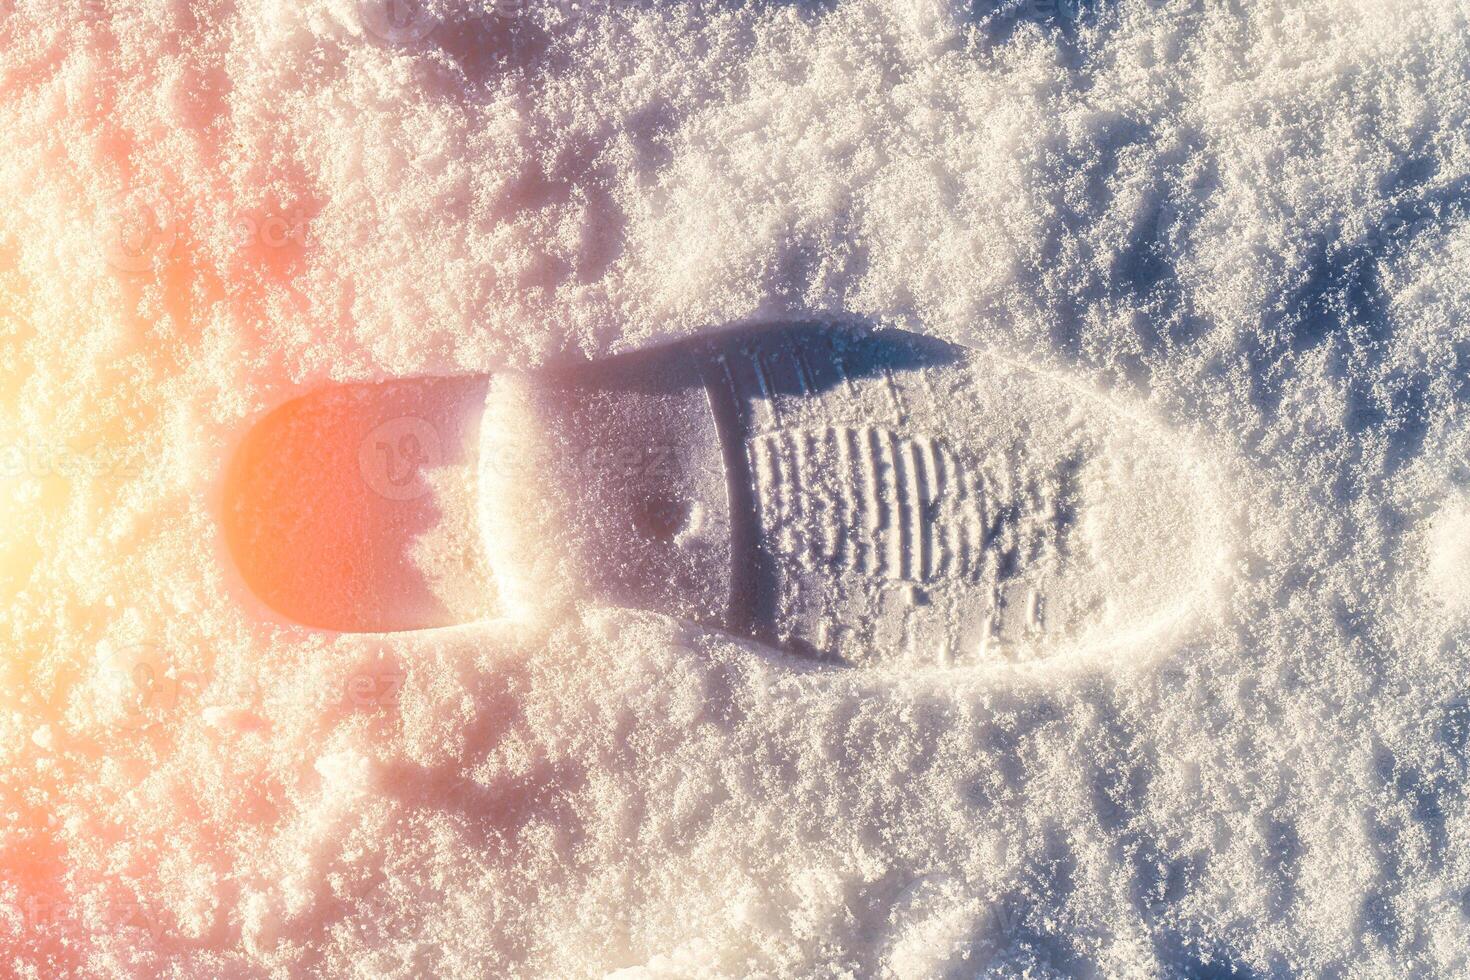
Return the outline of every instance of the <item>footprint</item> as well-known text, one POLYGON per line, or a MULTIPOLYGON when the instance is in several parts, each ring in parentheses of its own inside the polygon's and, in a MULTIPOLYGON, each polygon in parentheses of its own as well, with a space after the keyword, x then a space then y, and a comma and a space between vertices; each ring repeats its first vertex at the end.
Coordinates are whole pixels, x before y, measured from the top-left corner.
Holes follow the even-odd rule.
POLYGON ((485 614, 491 600, 502 614, 530 616, 577 599, 655 610, 831 661, 860 666, 936 667, 1029 662, 1145 644, 1191 615, 1217 575, 1219 524, 1204 466, 1171 433, 1066 378, 910 333, 820 324, 741 330, 569 368, 480 379, 417 380, 322 391, 282 407, 251 432, 227 479, 227 535, 246 583, 273 609, 304 624, 342 630, 396 630, 442 625, 485 614))

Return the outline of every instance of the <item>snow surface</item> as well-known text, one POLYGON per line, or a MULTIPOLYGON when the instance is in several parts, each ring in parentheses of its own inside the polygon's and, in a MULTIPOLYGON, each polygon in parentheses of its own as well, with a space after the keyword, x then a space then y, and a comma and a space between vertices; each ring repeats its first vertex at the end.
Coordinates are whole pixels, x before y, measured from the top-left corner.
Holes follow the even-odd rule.
POLYGON ((1464 976, 1470 969, 1470 692, 1466 688, 1470 339, 1470 15, 1462 1, 948 3, 943 0, 558 4, 433 0, 425 17, 385 17, 372 0, 5 0, 0 5, 0 507, 0 957, 14 976, 1323 976, 1464 976), (219 474, 250 422, 291 396, 329 382, 532 367, 556 356, 595 357, 744 320, 821 311, 868 315, 1080 379, 1207 447, 1237 520, 1225 613, 1186 642, 1074 671, 1032 674, 827 672, 650 614, 575 606, 536 625, 499 621, 386 637, 319 633, 271 621, 239 596, 219 537, 219 474))

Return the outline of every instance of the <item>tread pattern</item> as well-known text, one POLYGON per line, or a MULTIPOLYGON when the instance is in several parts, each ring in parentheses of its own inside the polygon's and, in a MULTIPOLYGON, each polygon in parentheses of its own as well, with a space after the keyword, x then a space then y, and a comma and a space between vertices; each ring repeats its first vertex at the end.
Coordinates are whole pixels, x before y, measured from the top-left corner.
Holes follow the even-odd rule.
POLYGON ((881 580, 921 583, 949 579, 977 582, 983 577, 982 546, 987 537, 984 477, 964 466, 942 440, 929 436, 905 437, 878 426, 830 426, 817 429, 765 432, 751 438, 748 448, 765 543, 778 555, 809 569, 820 565, 881 580))

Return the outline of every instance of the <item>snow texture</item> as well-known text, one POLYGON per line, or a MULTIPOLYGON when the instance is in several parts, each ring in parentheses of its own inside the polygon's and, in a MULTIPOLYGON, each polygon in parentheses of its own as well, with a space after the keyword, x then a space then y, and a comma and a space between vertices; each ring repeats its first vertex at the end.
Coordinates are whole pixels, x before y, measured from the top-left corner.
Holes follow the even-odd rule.
POLYGON ((377 0, 0 1, 0 507, 0 972, 17 976, 1458 977, 1470 972, 1470 572, 1470 391, 1470 17, 1462 1, 1264 0, 1257 2, 838 0, 824 3, 442 0, 388 9, 377 0), (831 671, 653 614, 567 602, 556 616, 397 634, 333 634, 270 620, 243 598, 221 541, 220 479, 238 441, 265 411, 328 382, 530 369, 556 358, 595 358, 752 319, 861 315, 983 350, 1132 404, 1211 461, 1231 555, 1215 613, 1192 634, 1064 671, 831 671))

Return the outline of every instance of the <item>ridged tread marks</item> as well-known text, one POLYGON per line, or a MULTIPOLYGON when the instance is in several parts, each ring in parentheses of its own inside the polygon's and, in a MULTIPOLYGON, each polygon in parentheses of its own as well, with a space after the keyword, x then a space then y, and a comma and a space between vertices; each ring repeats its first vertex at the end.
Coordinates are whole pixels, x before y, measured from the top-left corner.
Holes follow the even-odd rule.
POLYGON ((776 553, 810 569, 824 567, 876 579, 920 583, 949 579, 979 582, 984 572, 982 560, 986 532, 983 484, 980 475, 967 469, 941 440, 928 436, 905 437, 880 426, 829 426, 816 429, 763 432, 750 439, 748 449, 765 544, 776 553))

